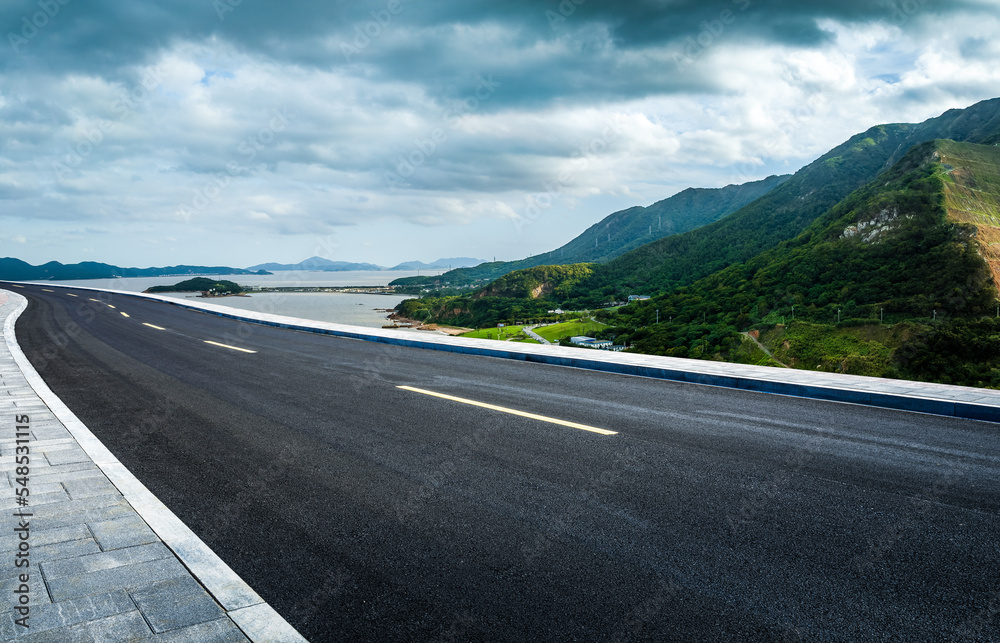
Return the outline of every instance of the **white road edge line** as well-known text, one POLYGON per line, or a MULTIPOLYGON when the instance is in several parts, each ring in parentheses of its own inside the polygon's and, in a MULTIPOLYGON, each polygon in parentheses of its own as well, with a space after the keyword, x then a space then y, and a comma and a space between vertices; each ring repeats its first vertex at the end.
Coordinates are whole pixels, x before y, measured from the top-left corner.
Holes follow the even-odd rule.
POLYGON ((4 323, 4 334, 7 346, 15 362, 32 389, 62 424, 67 428, 83 449, 146 523, 225 610, 227 614, 252 642, 309 642, 268 604, 185 524, 130 472, 44 382, 17 344, 14 329, 15 322, 28 306, 27 299, 11 292, 22 300, 4 323))
POLYGON ((617 435, 617 432, 563 420, 485 403, 408 386, 397 386, 396 388, 409 391, 488 409, 559 425, 604 435, 617 435))
POLYGON ((254 354, 258 351, 238 347, 216 342, 207 340, 204 340, 204 343, 233 350, 242 352, 247 353, 254 354))

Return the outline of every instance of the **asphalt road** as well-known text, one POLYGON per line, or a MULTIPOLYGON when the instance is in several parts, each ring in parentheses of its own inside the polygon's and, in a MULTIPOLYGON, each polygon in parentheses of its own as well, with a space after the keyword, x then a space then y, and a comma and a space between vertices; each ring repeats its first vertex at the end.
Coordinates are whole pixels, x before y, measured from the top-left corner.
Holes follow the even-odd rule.
POLYGON ((312 641, 355 640, 999 640, 1000 625, 1000 425, 386 345, 248 325, 153 302, 55 288, 12 288, 31 302, 16 328, 19 343, 48 384, 125 465, 276 609, 312 641), (399 388, 406 386, 618 432, 605 435, 399 388))

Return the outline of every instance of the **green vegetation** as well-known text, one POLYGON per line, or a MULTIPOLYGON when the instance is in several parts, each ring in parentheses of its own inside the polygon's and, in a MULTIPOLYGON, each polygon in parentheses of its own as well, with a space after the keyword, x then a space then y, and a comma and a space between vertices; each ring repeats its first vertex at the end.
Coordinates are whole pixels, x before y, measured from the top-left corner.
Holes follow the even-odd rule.
POLYGON ((564 300, 579 282, 593 274, 591 263, 567 265, 540 266, 504 275, 493 282, 486 288, 474 295, 476 297, 496 297, 536 299, 542 297, 557 300, 564 300))
POLYGON ((542 327, 535 329, 536 334, 552 342, 557 342, 562 339, 575 336, 591 336, 605 329, 607 325, 590 319, 585 320, 580 320, 559 323, 542 327))
POLYGON ((244 288, 232 281, 221 280, 217 280, 201 277, 197 277, 184 281, 180 282, 172 286, 156 286, 149 288, 146 292, 152 293, 171 292, 208 292, 216 295, 237 294, 244 292, 244 288))
POLYGON ((514 325, 516 326, 505 326, 501 328, 485 328, 463 334, 459 337, 468 338, 473 338, 538 344, 538 341, 528 336, 524 331, 522 326, 514 325))
POLYGON ((981 318, 973 320, 958 320, 924 329, 898 350, 895 357, 899 374, 906 378, 953 384, 983 387, 1000 388, 1000 319, 981 318))
POLYGON ((404 317, 421 321, 430 320, 451 324, 479 328, 491 326, 495 327, 497 323, 510 323, 534 321, 556 321, 558 316, 547 312, 555 307, 554 300, 565 296, 578 282, 591 274, 592 269, 589 263, 565 266, 540 266, 501 277, 488 287, 468 295, 436 296, 405 300, 395 310, 404 317))
POLYGON ((779 367, 782 365, 773 359, 753 341, 745 336, 741 336, 739 345, 732 345, 728 354, 728 361, 736 363, 748 364, 760 366, 779 367))
MULTIPOLYGON (((972 330, 960 325, 995 311, 997 294, 989 268, 978 250, 975 229, 946 217, 946 188, 955 166, 961 166, 974 180, 978 177, 963 161, 966 156, 1000 162, 1000 148, 933 141, 913 148, 894 168, 823 215, 799 237, 753 259, 646 302, 634 303, 605 317, 639 352, 751 362, 737 331, 752 327, 762 331, 761 340, 780 361, 795 367, 869 375, 943 380, 928 364, 928 350, 954 336, 971 336, 972 330), (917 334, 930 331, 935 340, 916 340, 917 334), (778 322, 794 318, 799 321, 787 328, 778 322), (656 309, 667 322, 653 323, 656 309), (941 164, 940 158, 949 158, 954 165, 941 164)), ((952 370, 949 381, 970 383, 989 381, 988 372, 952 370)))

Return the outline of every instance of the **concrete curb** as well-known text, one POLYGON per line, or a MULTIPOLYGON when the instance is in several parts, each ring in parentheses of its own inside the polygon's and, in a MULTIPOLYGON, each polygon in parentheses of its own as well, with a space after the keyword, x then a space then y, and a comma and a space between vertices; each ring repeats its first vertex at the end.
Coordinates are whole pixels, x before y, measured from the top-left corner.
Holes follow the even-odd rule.
POLYGON ((561 347, 521 344, 511 348, 509 343, 441 336, 410 337, 399 331, 365 328, 234 309, 208 303, 188 302, 160 295, 46 283, 20 282, 45 287, 92 291, 161 302, 242 322, 409 347, 518 360, 628 375, 828 401, 847 403, 983 421, 1000 422, 1000 391, 938 384, 727 363, 561 347))
POLYGON ((199 582, 226 611, 229 616, 252 642, 292 642, 307 641, 300 634, 268 605, 223 561, 168 508, 151 493, 100 441, 45 383, 17 344, 14 329, 16 321, 29 304, 21 294, 8 291, 10 296, 20 300, 13 313, 4 321, 4 332, 8 349, 29 385, 138 514, 199 582))

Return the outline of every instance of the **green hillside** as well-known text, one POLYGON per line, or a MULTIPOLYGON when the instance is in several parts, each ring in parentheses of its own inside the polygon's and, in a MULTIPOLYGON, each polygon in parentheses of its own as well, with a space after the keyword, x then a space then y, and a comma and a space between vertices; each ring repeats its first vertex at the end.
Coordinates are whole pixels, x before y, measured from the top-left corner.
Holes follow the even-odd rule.
POLYGON ((573 265, 545 265, 517 271, 500 277, 485 288, 475 293, 472 297, 503 297, 534 299, 545 297, 556 300, 565 299, 577 283, 593 274, 590 264, 575 264, 573 265))
POLYGON ((454 269, 438 276, 409 277, 396 280, 390 283, 398 287, 414 287, 438 285, 463 285, 489 282, 511 272, 543 265, 566 265, 580 263, 605 262, 633 249, 664 237, 685 232, 716 221, 766 194, 790 178, 789 176, 773 176, 760 181, 714 189, 689 188, 673 196, 646 207, 638 206, 613 213, 558 249, 517 261, 485 263, 474 267, 454 269))
POLYGON ((998 162, 996 146, 986 147, 956 146, 944 140, 939 147, 940 161, 947 171, 945 187, 946 205, 949 220, 977 227, 976 240, 980 252, 989 266, 996 287, 1000 290, 1000 194, 1000 166, 998 162))
POLYGON ((554 320, 557 316, 547 312, 554 307, 553 301, 564 299, 580 280, 592 275, 592 264, 575 264, 566 266, 541 266, 522 270, 502 276, 486 287, 467 295, 438 297, 434 296, 405 300, 397 306, 396 311, 404 317, 419 320, 437 320, 456 325, 474 327, 494 326, 499 322, 511 323, 543 319, 554 320))
POLYGON ((903 157, 914 145, 941 138, 951 138, 967 142, 993 144, 1000 140, 1000 99, 992 99, 963 110, 954 110, 918 125, 906 124, 880 125, 854 137, 796 173, 793 177, 763 197, 719 221, 687 233, 665 238, 632 251, 596 268, 593 278, 579 284, 577 305, 593 305, 609 297, 621 298, 636 291, 661 292, 690 283, 732 265, 747 261, 762 252, 798 235, 821 215, 903 157))
POLYGON ((1000 387, 1000 323, 992 319, 998 305, 995 277, 984 255, 984 231, 996 231, 996 200, 1000 193, 1000 148, 948 141, 935 141, 915 146, 890 170, 828 211, 798 237, 756 257, 641 304, 632 304, 607 317, 618 335, 626 334, 634 347, 643 353, 731 359, 743 341, 738 332, 756 328, 777 358, 792 366, 871 375, 902 377, 1000 387), (938 353, 947 345, 953 353, 961 345, 982 351, 966 363, 938 353), (963 200, 960 214, 950 205, 972 188, 977 198, 963 200), (959 216, 981 222, 976 225, 955 219, 959 216), (665 322, 653 323, 657 309, 665 322))

